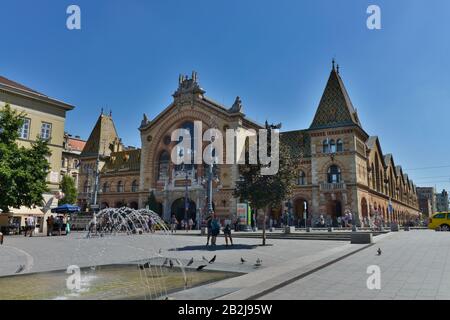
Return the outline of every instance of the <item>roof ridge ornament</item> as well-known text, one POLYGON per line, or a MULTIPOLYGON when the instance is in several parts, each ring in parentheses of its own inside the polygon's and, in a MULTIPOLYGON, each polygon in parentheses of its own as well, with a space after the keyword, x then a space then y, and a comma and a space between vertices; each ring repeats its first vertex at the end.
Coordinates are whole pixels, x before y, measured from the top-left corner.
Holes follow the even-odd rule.
POLYGON ((235 100, 235 101, 232 106, 229 110, 230 113, 240 113, 242 110, 242 102, 239 96, 237 96, 235 100))
POLYGON ((173 95, 174 98, 177 99, 183 96, 190 95, 197 95, 201 97, 203 97, 203 96, 205 92, 200 86, 198 82, 198 75, 196 71, 192 71, 191 78, 190 78, 186 75, 184 76, 180 74, 178 84, 178 88, 173 95))

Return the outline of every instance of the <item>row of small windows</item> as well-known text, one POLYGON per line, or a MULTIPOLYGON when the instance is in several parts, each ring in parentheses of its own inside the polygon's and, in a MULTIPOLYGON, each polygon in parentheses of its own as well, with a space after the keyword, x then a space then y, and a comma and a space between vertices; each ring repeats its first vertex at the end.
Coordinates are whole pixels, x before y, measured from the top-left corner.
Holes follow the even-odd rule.
MULTIPOLYGON (((22 139, 29 139, 30 133, 31 123, 31 119, 27 118, 23 118, 23 122, 22 126, 19 130, 19 137, 22 139)), ((52 128, 52 123, 42 122, 41 125, 40 137, 45 140, 50 140, 51 136, 52 128)))
MULTIPOLYGON (((125 191, 125 187, 123 182, 121 181, 119 181, 116 186, 116 192, 123 192, 125 191)), ((131 192, 138 192, 139 185, 138 184, 137 180, 134 180, 132 183, 131 188, 131 192)), ((107 193, 110 192, 110 184, 106 182, 102 185, 102 189, 101 189, 103 193, 107 193)), ((91 192, 91 188, 90 184, 86 181, 84 185, 84 192, 87 193, 91 192)))
MULTIPOLYGON (((339 183, 342 181, 341 176, 341 169, 337 165, 333 165, 328 168, 327 173, 327 182, 330 183, 339 183)), ((306 175, 304 171, 300 171, 298 175, 298 182, 297 180, 298 185, 302 186, 307 185, 307 180, 306 175)))
POLYGON ((323 141, 323 153, 331 153, 342 152, 343 150, 343 141, 340 139, 339 138, 336 142, 334 139, 327 139, 323 141))

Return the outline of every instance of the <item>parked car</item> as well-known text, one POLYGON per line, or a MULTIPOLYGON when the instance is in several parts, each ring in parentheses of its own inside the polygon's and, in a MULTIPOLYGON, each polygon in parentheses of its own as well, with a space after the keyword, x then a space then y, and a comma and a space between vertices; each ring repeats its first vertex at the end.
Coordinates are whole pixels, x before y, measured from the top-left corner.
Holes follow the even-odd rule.
POLYGON ((445 231, 450 231, 450 212, 438 212, 431 216, 428 223, 428 227, 429 229, 445 231))

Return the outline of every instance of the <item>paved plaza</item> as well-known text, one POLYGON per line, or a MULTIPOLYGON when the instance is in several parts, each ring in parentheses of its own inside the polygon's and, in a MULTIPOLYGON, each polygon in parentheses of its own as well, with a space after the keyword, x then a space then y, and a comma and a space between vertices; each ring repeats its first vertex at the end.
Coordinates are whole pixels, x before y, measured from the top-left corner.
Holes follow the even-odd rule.
POLYGON ((90 266, 125 263, 155 257, 162 259, 166 257, 179 259, 185 263, 193 256, 194 260, 193 269, 204 263, 201 258, 217 256, 216 262, 206 268, 213 270, 222 270, 243 273, 239 276, 179 292, 171 295, 173 299, 312 299, 326 300, 333 299, 450 299, 450 233, 427 230, 415 230, 409 232, 401 231, 374 237, 375 245, 358 245, 343 241, 326 241, 269 239, 269 246, 262 247, 260 239, 236 238, 234 247, 225 247, 223 238, 218 238, 218 246, 214 249, 205 246, 206 238, 195 234, 180 233, 174 236, 159 234, 109 236, 87 239, 84 233, 74 233, 66 237, 7 237, 4 245, 0 247, 0 275, 12 275, 23 265, 22 273, 28 273, 66 269, 69 265, 90 266), (378 265, 381 270, 381 290, 369 290, 366 285, 369 265, 378 265), (258 258, 263 261, 260 267, 253 266, 258 258), (380 257, 376 253, 379 246, 383 250, 380 257), (245 259, 245 264, 240 262, 241 257, 245 259))

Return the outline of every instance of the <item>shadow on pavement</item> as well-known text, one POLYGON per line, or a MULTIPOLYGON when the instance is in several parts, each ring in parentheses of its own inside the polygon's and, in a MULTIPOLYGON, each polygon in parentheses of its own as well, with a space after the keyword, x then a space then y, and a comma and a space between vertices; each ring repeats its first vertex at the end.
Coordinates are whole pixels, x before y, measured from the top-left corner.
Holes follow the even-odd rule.
POLYGON ((254 249, 258 247, 258 245, 236 244, 234 245, 228 245, 230 246, 222 245, 211 246, 201 245, 193 245, 177 248, 167 250, 170 251, 193 251, 198 250, 203 251, 207 250, 208 251, 232 250, 245 250, 254 249))

